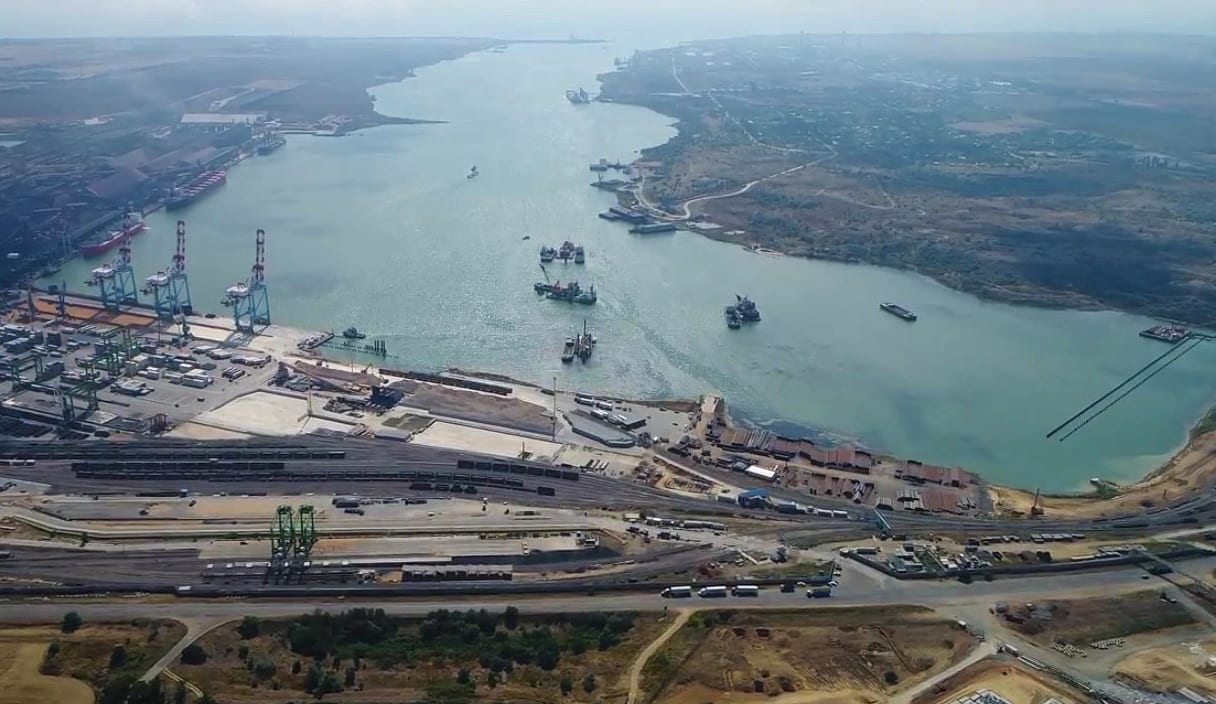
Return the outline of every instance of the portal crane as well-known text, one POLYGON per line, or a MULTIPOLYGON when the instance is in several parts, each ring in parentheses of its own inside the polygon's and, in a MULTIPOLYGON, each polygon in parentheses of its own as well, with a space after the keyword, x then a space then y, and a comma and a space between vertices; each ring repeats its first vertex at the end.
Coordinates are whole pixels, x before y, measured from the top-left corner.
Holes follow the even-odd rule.
POLYGON ((253 333, 256 326, 265 326, 270 324, 270 313, 268 292, 265 280, 265 230, 258 229, 256 235, 256 252, 254 261, 248 281, 235 283, 227 289, 222 304, 233 307, 235 330, 253 333))
MULTIPOLYGON (((103 306, 106 310, 117 311, 123 305, 138 305, 138 290, 133 269, 129 234, 124 234, 120 244, 118 256, 110 263, 102 265, 92 270, 90 284, 98 287, 103 306)), ((128 232, 131 225, 129 214, 122 224, 124 233, 128 232)))
POLYGON ((180 220, 177 222, 176 247, 168 272, 162 271, 148 277, 143 293, 152 296, 157 317, 161 320, 171 320, 180 315, 189 315, 193 313, 186 267, 186 223, 180 220))

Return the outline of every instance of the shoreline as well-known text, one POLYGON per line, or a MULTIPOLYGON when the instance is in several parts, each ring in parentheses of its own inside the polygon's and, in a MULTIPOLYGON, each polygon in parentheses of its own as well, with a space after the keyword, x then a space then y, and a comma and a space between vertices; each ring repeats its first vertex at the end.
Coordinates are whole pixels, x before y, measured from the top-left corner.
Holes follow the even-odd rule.
MULTIPOLYGON (((907 266, 902 260, 879 257, 871 259, 837 256, 825 252, 794 250, 782 241, 756 241, 725 234, 737 228, 723 226, 718 229, 682 228, 712 240, 739 245, 751 251, 756 247, 768 253, 811 260, 882 267, 923 276, 952 290, 972 295, 982 301, 1027 306, 1049 310, 1092 311, 1112 311, 1149 318, 1163 323, 1176 324, 1199 329, 1216 325, 1216 321, 1194 321, 1180 320, 1150 309, 1119 308, 1103 303, 1084 293, 1035 288, 1012 290, 992 283, 955 277, 948 272, 935 274, 914 266, 907 266)), ((643 210, 657 220, 687 225, 699 221, 713 221, 712 214, 700 207, 718 200, 729 200, 729 189, 721 193, 709 192, 681 198, 676 203, 676 210, 689 205, 687 218, 647 205, 638 194, 645 189, 645 178, 640 183, 616 192, 621 206, 643 210), (698 208, 702 216, 695 215, 698 208)), ((687 143, 694 130, 689 126, 687 117, 671 113, 671 107, 645 100, 645 96, 610 93, 607 97, 610 102, 645 108, 670 119, 676 133, 665 142, 640 149, 636 160, 660 163, 665 171, 671 168, 673 161, 660 152, 676 142, 687 143)), ((607 71, 595 75, 600 85, 600 96, 604 96, 605 78, 617 72, 607 71)))

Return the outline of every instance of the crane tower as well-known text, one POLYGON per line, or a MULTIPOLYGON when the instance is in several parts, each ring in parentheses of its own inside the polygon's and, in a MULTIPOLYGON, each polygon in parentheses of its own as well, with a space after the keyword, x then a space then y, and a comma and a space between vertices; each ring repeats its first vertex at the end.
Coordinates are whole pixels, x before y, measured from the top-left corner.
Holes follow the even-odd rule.
POLYGON ((223 304, 232 307, 235 327, 238 331, 253 332, 256 326, 270 325, 270 313, 268 292, 265 280, 265 230, 258 229, 256 235, 256 250, 255 259, 248 281, 235 283, 227 289, 223 304))
MULTIPOLYGON (((138 304, 138 289, 132 264, 130 241, 130 234, 124 234, 119 249, 119 254, 112 262, 93 269, 91 273, 91 284, 98 287, 103 309, 116 311, 123 305, 131 305, 138 304)), ((129 219, 124 219, 123 228, 124 232, 128 231, 130 224, 129 219)))
POLYGON ((193 313, 186 267, 186 222, 178 220, 177 225, 177 237, 175 253, 168 271, 159 272, 147 278, 144 293, 152 295, 157 317, 162 320, 171 320, 178 315, 189 315, 193 313))

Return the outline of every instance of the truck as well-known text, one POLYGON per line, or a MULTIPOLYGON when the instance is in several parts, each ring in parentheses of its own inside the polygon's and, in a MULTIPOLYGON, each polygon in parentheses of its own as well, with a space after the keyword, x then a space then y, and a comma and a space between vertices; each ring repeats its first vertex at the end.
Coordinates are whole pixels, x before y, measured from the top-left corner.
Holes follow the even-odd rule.
POLYGON ((675 586, 666 588, 659 594, 664 598, 690 598, 692 595, 692 590, 691 586, 675 586))
POLYGON ((879 547, 869 546, 860 546, 862 547, 857 547, 852 550, 853 554, 864 555, 876 555, 879 551, 879 547))
POLYGON ((818 574, 810 576, 807 580, 808 584, 812 586, 828 586, 832 580, 832 574, 818 574))
POLYGON ((728 596, 728 591, 726 586, 707 586, 698 590, 698 596, 702 598, 720 598, 728 596))
POLYGON ((759 593, 759 587, 755 585, 735 585, 731 591, 733 596, 738 597, 758 597, 759 593))
POLYGON ((831 597, 832 591, 830 587, 814 587, 807 590, 807 598, 826 598, 831 597))

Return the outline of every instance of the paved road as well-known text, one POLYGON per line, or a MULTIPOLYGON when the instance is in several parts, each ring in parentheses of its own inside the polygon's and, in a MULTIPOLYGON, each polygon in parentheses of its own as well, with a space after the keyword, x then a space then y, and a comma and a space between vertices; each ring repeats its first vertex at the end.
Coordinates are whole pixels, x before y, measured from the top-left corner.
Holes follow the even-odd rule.
MULTIPOLYGON (((803 593, 788 594, 768 588, 754 598, 667 600, 655 594, 577 594, 536 597, 377 599, 326 597, 319 588, 317 598, 282 600, 259 599, 203 600, 184 599, 163 603, 78 601, 67 599, 27 600, 0 602, 0 623, 56 622, 68 611, 78 611, 86 620, 107 621, 144 617, 187 619, 236 619, 250 613, 265 617, 287 617, 317 609, 334 611, 352 608, 381 608, 397 616, 421 616, 434 609, 501 609, 510 604, 531 613, 661 610, 665 607, 756 609, 867 606, 902 604, 957 608, 963 605, 986 606, 998 601, 1012 602, 1106 594, 1160 587, 1157 580, 1144 581, 1144 570, 1130 567, 1062 576, 1017 578, 967 585, 958 583, 877 581, 847 579, 831 599, 808 600, 803 593)), ((1196 572, 1216 568, 1216 557, 1192 562, 1196 572)))

